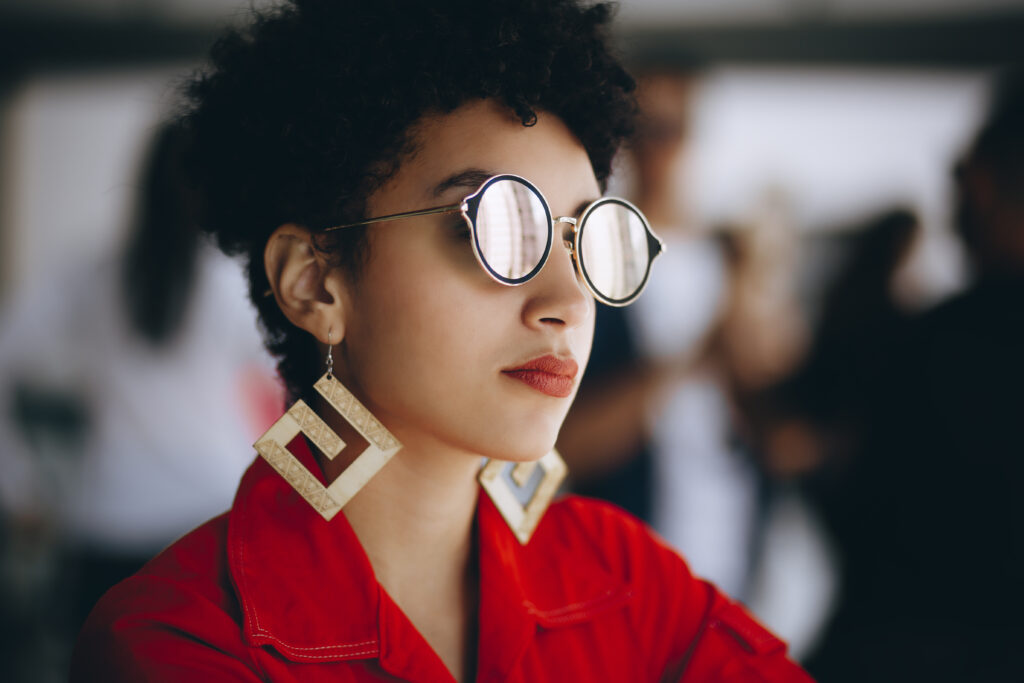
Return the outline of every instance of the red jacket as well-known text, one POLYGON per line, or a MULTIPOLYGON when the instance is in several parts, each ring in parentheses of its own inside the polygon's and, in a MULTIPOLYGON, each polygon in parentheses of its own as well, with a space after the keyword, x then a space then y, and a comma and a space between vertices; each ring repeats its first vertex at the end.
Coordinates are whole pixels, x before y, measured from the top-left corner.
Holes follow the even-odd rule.
MULTIPOLYGON (((444 664, 376 580, 370 564, 344 514, 327 523, 266 463, 258 457, 242 479, 233 508, 182 538, 101 599, 81 633, 73 659, 71 681, 379 681, 384 680, 451 681, 444 664)), ((478 671, 479 681, 688 681, 811 681, 807 674, 785 656, 785 645, 709 584, 693 577, 680 557, 662 543, 640 522, 607 504, 572 496, 550 506, 529 544, 521 547, 485 494, 478 502, 480 589, 478 671)))

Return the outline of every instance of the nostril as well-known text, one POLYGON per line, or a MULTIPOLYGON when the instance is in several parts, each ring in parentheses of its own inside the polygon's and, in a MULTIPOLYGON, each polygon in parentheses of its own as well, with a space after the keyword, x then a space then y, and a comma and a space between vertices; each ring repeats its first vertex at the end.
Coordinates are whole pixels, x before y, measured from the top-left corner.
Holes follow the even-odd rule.
POLYGON ((565 325, 565 321, 561 319, 552 317, 540 318, 540 322, 545 323, 560 325, 565 325))

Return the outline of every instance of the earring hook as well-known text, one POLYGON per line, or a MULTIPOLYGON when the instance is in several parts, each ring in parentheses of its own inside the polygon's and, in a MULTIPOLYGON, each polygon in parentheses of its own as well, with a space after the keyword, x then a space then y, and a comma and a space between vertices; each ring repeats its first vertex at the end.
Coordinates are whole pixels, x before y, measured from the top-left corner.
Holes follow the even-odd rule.
POLYGON ((330 379, 333 377, 333 371, 334 361, 332 352, 333 346, 331 342, 332 331, 329 330, 328 337, 328 350, 326 358, 326 369, 327 378, 330 379))

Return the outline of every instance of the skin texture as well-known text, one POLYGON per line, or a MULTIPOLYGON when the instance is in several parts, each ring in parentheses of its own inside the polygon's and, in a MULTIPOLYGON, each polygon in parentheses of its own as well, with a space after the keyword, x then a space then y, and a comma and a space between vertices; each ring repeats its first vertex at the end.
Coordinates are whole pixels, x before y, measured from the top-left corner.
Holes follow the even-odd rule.
MULTIPOLYGON (((334 342, 335 373, 404 444, 404 448, 343 510, 368 553, 379 581, 426 638, 459 681, 475 674, 475 621, 477 597, 472 534, 480 456, 519 461, 535 460, 551 449, 576 391, 564 398, 549 396, 501 373, 547 353, 585 365, 591 347, 595 304, 578 278, 568 251, 557 243, 541 273, 525 285, 510 287, 494 282, 477 264, 459 218, 433 215, 374 225, 369 230, 370 257, 357 282, 329 266, 312 246, 310 233, 300 225, 284 224, 269 239, 265 253, 266 270, 279 306, 288 318, 323 344, 334 342)), ((475 189, 474 185, 453 187, 438 195, 433 190, 444 179, 470 169, 518 174, 534 182, 549 201, 554 216, 572 215, 601 194, 585 149, 558 118, 541 112, 535 126, 525 127, 507 109, 492 101, 476 100, 447 114, 425 117, 414 127, 418 149, 368 201, 368 215, 377 216, 457 202, 475 189)), ((330 481, 351 461, 345 452, 333 462, 320 461, 330 481)), ((316 410, 344 437, 345 425, 333 412, 317 405, 316 410)))

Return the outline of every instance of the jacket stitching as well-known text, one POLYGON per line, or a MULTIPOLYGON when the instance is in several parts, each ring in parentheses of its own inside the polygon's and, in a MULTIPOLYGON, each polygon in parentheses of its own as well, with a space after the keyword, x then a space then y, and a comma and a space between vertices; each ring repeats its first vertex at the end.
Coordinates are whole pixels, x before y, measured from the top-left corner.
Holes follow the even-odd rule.
MULTIPOLYGON (((379 650, 378 642, 374 639, 345 644, 336 644, 320 646, 311 646, 307 647, 291 645, 281 640, 261 626, 255 605, 251 605, 250 609, 246 610, 246 620, 254 634, 270 640, 284 648, 292 650, 301 650, 308 651, 334 649, 343 649, 356 648, 371 645, 378 646, 370 650, 345 653, 345 656, 353 656, 365 654, 376 654, 379 650)), ((238 541, 237 558, 239 571, 242 585, 246 583, 242 569, 245 542, 240 539, 238 541)), ((301 656, 327 659, 332 657, 302 654, 301 656)))
MULTIPOLYGON (((265 631, 260 631, 259 635, 264 638, 268 639, 285 648, 292 650, 304 650, 308 651, 334 649, 342 649, 362 647, 369 645, 378 646, 377 640, 370 640, 357 642, 349 644, 344 644, 317 646, 298 646, 292 645, 276 637, 270 633, 265 631)), ((376 647, 372 649, 375 651, 380 648, 376 647)), ((347 655, 353 653, 346 653, 347 655)))
MULTIPOLYGON (((315 655, 317 654, 293 653, 297 658, 323 660, 336 660, 338 656, 326 654, 315 655)), ((376 648, 349 653, 345 653, 345 657, 351 657, 365 655, 373 655, 378 654, 378 649, 376 648)))

